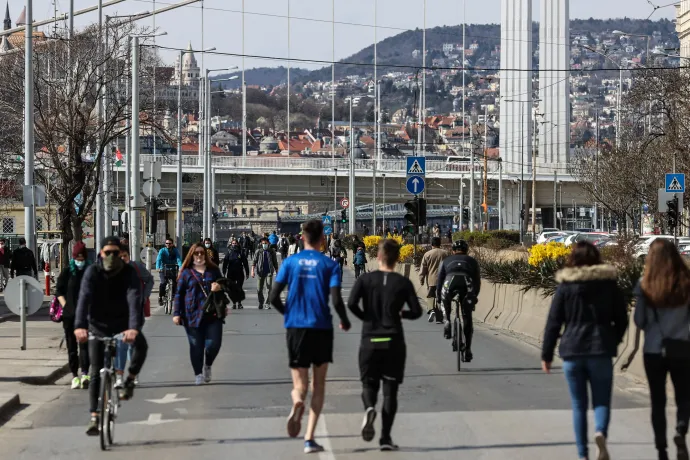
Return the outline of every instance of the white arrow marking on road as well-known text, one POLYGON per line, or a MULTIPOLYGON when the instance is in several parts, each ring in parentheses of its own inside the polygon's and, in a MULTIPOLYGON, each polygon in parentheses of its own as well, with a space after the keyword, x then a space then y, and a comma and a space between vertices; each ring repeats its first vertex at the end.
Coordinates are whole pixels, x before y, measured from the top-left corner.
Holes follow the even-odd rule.
POLYGON ((174 419, 162 420, 162 414, 156 413, 154 414, 150 414, 147 420, 143 421, 133 422, 134 424, 147 425, 151 426, 156 425, 180 421, 183 419, 174 419))
POLYGON ((166 404, 185 401, 189 400, 191 398, 177 398, 177 394, 166 394, 163 398, 159 399, 149 399, 146 401, 152 402, 158 404, 166 404))
POLYGON ((188 410, 185 408, 175 408, 174 410, 180 414, 181 415, 186 415, 188 414, 188 410))
POLYGON ((414 186, 414 191, 416 194, 418 186, 418 185, 420 181, 416 178, 415 177, 412 181, 412 182, 414 186))

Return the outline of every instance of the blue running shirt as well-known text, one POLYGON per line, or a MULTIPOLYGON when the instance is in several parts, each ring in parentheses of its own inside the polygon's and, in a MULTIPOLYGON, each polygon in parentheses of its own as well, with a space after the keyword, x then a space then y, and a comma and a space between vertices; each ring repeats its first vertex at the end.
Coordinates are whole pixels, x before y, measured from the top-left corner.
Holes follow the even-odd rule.
POLYGON ((339 264, 320 252, 313 250, 305 250, 287 258, 283 262, 275 279, 276 283, 287 284, 288 293, 285 306, 284 323, 285 328, 333 329, 332 316, 329 305, 330 288, 341 286, 340 279, 340 268, 339 264))

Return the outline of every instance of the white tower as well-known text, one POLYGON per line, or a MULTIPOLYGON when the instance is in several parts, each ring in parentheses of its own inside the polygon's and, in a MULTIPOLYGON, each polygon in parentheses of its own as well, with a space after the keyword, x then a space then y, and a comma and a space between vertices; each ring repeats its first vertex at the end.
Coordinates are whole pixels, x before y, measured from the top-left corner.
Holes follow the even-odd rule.
MULTIPOLYGON (((174 74, 172 84, 177 86, 181 83, 183 87, 187 87, 196 91, 199 85, 200 69, 197 63, 197 61, 194 55, 192 46, 190 42, 185 53, 183 54, 182 69, 182 75, 179 74, 179 56, 176 58, 174 70, 174 74)), ((188 97, 194 97, 191 93, 188 97)))
POLYGON ((521 172, 521 164, 524 160, 525 175, 529 174, 530 156, 532 141, 530 134, 532 130, 532 75, 529 70, 533 68, 532 61, 533 50, 532 35, 532 0, 501 0, 501 58, 500 85, 500 154, 502 158, 505 172, 516 174, 521 172))
POLYGON ((537 160, 537 165, 555 168, 558 163, 563 164, 569 161, 570 141, 570 83, 569 79, 570 59, 569 14, 569 0, 541 0, 539 51, 539 95, 541 99, 540 112, 543 116, 543 123, 539 127, 539 156, 537 160))

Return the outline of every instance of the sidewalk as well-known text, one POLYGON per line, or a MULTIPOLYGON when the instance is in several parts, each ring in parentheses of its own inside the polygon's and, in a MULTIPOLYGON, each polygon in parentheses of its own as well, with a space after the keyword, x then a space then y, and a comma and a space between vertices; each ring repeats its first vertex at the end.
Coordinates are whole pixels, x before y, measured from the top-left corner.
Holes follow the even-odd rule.
MULTIPOLYGON (((2 371, 0 378, 0 420, 5 418, 28 402, 24 400, 24 395, 30 395, 36 398, 36 392, 31 390, 37 385, 52 385, 69 371, 68 367, 66 350, 59 348, 64 332, 61 324, 53 323, 49 318, 47 309, 43 308, 34 315, 30 316, 27 322, 27 350, 21 350, 21 329, 19 319, 16 315, 8 316, 0 324, 0 364, 2 371)), ((6 308, 3 303, 2 308, 6 308)))

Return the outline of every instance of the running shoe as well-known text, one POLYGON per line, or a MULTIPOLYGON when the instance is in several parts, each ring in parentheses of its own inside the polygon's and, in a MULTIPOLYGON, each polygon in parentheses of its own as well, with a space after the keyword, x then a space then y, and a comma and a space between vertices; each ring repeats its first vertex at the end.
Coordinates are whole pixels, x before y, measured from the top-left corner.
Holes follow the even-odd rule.
POLYGON ((123 388, 119 391, 119 395, 120 399, 125 401, 130 400, 133 396, 135 385, 134 380, 130 378, 127 378, 124 383, 123 388))
POLYGON ((72 380, 71 389, 80 389, 81 387, 81 381, 79 377, 74 377, 72 380))
POLYGON ((121 374, 117 374, 115 385, 114 389, 122 389, 123 387, 124 382, 123 377, 121 374))
POLYGON ((212 378, 212 373, 211 366, 204 366, 203 371, 204 382, 206 383, 210 383, 212 378))
POLYGON ((597 432, 594 439, 597 447, 597 455, 596 460, 610 460, 609 454, 607 448, 606 442, 606 438, 603 433, 597 432))
POLYGON ((81 376, 80 383, 81 388, 86 390, 87 389, 89 388, 90 382, 90 376, 87 374, 85 374, 81 376))
POLYGON ((265 309, 271 309, 271 307, 270 303, 267 302, 265 305, 265 309))
POLYGON ((137 375, 134 379, 134 382, 135 386, 139 385, 139 380, 137 375))
POLYGON ((164 303, 164 301, 163 297, 159 297, 158 302, 159 307, 162 307, 164 303))
POLYGON ((687 460, 690 458, 686 442, 685 436, 677 433, 674 437, 674 442, 677 448, 677 460, 687 460))
POLYGON ((428 312, 428 321, 429 323, 433 323, 435 319, 435 309, 434 311, 433 309, 428 312))
POLYGON ((237 305, 235 304, 233 304, 232 309, 235 310, 237 309, 237 305))
POLYGON ((197 385, 198 386, 203 384, 204 382, 204 378, 203 374, 198 374, 200 375, 196 375, 195 380, 195 385, 197 385))
POLYGON ((443 333, 445 339, 451 339, 451 323, 448 321, 447 320, 444 324, 444 328, 443 333))
POLYGON ((287 422, 287 430, 289 437, 294 438, 298 436, 300 432, 301 428, 301 419, 303 415, 304 411, 304 403, 300 401, 294 404, 288 417, 287 422))
POLYGON ((307 440, 309 441, 305 441, 304 453, 314 453, 323 452, 324 448, 313 440, 307 440))
POLYGON ((99 420, 98 416, 94 416, 92 415, 90 419, 90 421, 87 427, 86 434, 89 436, 98 436, 100 431, 99 428, 99 420))
POLYGON ((238 305, 238 309, 242 309, 244 308, 242 304, 241 305, 241 301, 238 305))
POLYGON ((258 309, 263 309, 263 304, 260 304, 258 307, 258 309))
POLYGON ((375 433, 374 423, 376 418, 376 412, 374 407, 370 407, 366 409, 363 421, 362 426, 361 432, 362 438, 365 442, 369 442, 373 440, 375 433))
POLYGON ((466 349, 463 353, 463 361, 467 363, 471 362, 473 359, 473 355, 471 351, 472 350, 466 349))
POLYGON ((399 450, 399 446, 393 443, 391 439, 386 439, 388 440, 381 440, 380 443, 380 450, 383 451, 395 451, 399 450))

